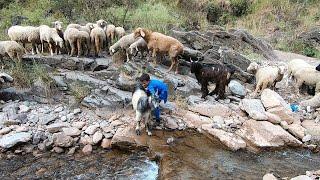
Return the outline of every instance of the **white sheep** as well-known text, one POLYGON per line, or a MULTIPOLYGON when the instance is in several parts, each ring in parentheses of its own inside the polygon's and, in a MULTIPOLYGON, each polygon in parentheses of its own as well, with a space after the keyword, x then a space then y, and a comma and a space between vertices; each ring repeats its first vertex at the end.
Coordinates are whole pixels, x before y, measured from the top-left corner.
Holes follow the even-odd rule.
POLYGON ((0 41, 0 55, 2 56, 4 56, 8 55, 14 62, 15 58, 18 59, 19 63, 20 61, 21 63, 22 57, 25 53, 25 49, 18 43, 15 41, 0 41))
POLYGON ((82 51, 82 46, 86 45, 85 46, 86 51, 85 55, 87 55, 90 45, 90 38, 89 34, 85 31, 81 31, 75 28, 67 28, 65 32, 64 33, 64 38, 66 42, 66 47, 69 55, 70 54, 72 57, 75 53, 76 47, 78 51, 78 56, 80 56, 82 51), (70 49, 71 47, 71 51, 70 49))
POLYGON ((8 35, 12 41, 16 41, 22 43, 24 48, 26 43, 31 43, 32 45, 32 53, 34 56, 35 52, 39 53, 39 51, 37 45, 41 43, 40 38, 40 34, 39 27, 27 26, 13 26, 8 29, 8 35))
POLYGON ((64 42, 62 38, 59 35, 56 29, 54 28, 50 28, 49 26, 45 25, 41 25, 40 27, 39 25, 40 31, 40 39, 42 47, 42 54, 43 52, 44 42, 48 43, 49 44, 49 48, 51 56, 53 55, 53 49, 54 47, 58 47, 56 54, 57 52, 57 54, 62 51, 60 50, 63 48, 64 42))
POLYGON ((105 30, 108 46, 107 50, 108 48, 109 50, 110 45, 114 42, 115 34, 115 26, 111 24, 110 24, 106 26, 105 30))
POLYGON ((255 62, 253 62, 248 66, 247 71, 251 73, 255 73, 256 83, 256 87, 254 93, 254 95, 257 95, 259 91, 262 92, 265 88, 269 87, 273 87, 274 88, 277 82, 281 81, 285 72, 285 67, 283 66, 276 67, 272 66, 261 67, 255 62))
POLYGON ((66 29, 70 28, 74 28, 79 30, 82 31, 86 31, 89 35, 91 31, 94 27, 94 24, 92 23, 88 23, 84 26, 77 24, 69 24, 66 29))
POLYGON ((98 27, 105 28, 107 26, 107 22, 105 20, 101 19, 97 21, 96 20, 96 25, 97 23, 98 27))
POLYGON ((296 72, 301 69, 304 68, 313 68, 313 66, 312 66, 303 60, 301 59, 291 59, 293 60, 289 61, 288 66, 287 78, 285 79, 287 79, 286 86, 288 86, 288 82, 290 78, 295 77, 296 72))
POLYGON ((127 60, 128 62, 131 58, 131 55, 128 50, 129 46, 133 43, 134 43, 136 39, 134 37, 134 33, 132 33, 127 35, 126 35, 120 38, 116 43, 112 45, 109 49, 110 54, 112 55, 117 52, 117 51, 121 49, 126 51, 127 60))
POLYGON ((125 35, 125 29, 122 27, 115 27, 115 35, 117 39, 119 39, 125 35))
POLYGON ((299 89, 304 83, 306 85, 315 87, 315 93, 319 93, 320 91, 320 72, 318 71, 314 68, 303 68, 301 69, 296 71, 295 75, 296 83, 295 88, 296 86, 296 93, 300 96, 299 89))
POLYGON ((149 53, 148 52, 148 47, 146 42, 143 38, 139 37, 141 38, 137 38, 139 39, 137 40, 129 46, 129 52, 131 55, 135 55, 139 52, 141 53, 141 57, 143 57, 145 52, 149 53))
POLYGON ((100 54, 104 46, 105 40, 106 40, 106 36, 104 30, 100 27, 96 27, 92 29, 90 34, 91 44, 94 49, 95 55, 96 57, 101 55, 98 54, 100 54))

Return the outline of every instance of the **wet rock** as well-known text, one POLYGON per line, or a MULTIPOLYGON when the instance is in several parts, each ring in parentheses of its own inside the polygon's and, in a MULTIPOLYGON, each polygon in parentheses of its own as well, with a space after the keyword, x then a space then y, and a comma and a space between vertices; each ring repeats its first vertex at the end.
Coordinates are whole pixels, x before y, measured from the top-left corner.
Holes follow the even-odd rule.
POLYGON ((7 149, 10 148, 19 143, 22 143, 30 141, 32 136, 31 133, 27 132, 21 132, 13 134, 8 134, 1 137, 0 142, 0 147, 7 149))
POLYGON ((122 149, 126 149, 130 150, 142 148, 143 149, 147 147, 146 142, 142 136, 137 136, 133 127, 127 127, 125 128, 119 128, 116 132, 111 141, 111 143, 112 147, 116 147, 122 149))
POLYGON ((92 145, 88 144, 83 147, 82 152, 86 155, 90 155, 92 152, 92 145))
POLYGON ((188 107, 189 110, 200 114, 204 116, 211 117, 218 116, 227 117, 231 115, 231 113, 230 109, 226 106, 222 104, 216 104, 206 103, 202 103, 200 104, 199 104, 191 106, 188 107))
POLYGON ((269 173, 267 174, 266 174, 263 176, 263 180, 277 180, 277 179, 273 174, 269 173))
POLYGON ((265 115, 265 110, 260 100, 258 99, 243 99, 240 103, 240 108, 248 113, 250 117, 256 120, 267 120, 268 118, 266 114, 265 115))
POLYGON ((96 144, 102 140, 103 136, 103 135, 100 131, 96 131, 98 132, 95 132, 92 139, 94 144, 96 144))
POLYGON ((104 138, 101 143, 101 147, 105 149, 111 149, 111 139, 104 138))
POLYGON ((58 132, 62 130, 62 128, 69 127, 70 127, 70 124, 66 122, 58 122, 60 123, 56 123, 49 125, 46 127, 49 132, 52 133, 58 132))
POLYGON ((236 133, 251 144, 259 148, 275 147, 292 146, 299 146, 302 144, 299 140, 295 138, 290 134, 279 126, 278 125, 274 125, 271 123, 267 121, 262 121, 248 120, 243 123, 243 124, 241 128, 236 133))
POLYGON ((168 116, 167 116, 163 117, 163 118, 165 122, 165 126, 166 128, 174 130, 179 128, 179 126, 176 121, 174 117, 168 116))
POLYGON ((73 142, 73 138, 63 133, 54 133, 52 139, 53 137, 53 141, 55 146, 64 147, 68 147, 72 146, 73 142))
POLYGON ((239 83, 239 82, 235 80, 231 80, 229 84, 228 85, 229 88, 232 94, 237 96, 244 97, 246 94, 246 90, 244 86, 239 83))
POLYGON ((51 150, 54 152, 60 154, 64 152, 64 149, 59 147, 55 147, 51 150))
POLYGON ((210 118, 198 115, 190 111, 188 111, 182 114, 184 114, 184 120, 187 126, 187 127, 192 128, 196 128, 196 129, 201 127, 204 124, 211 124, 212 122, 212 120, 210 118))
POLYGON ((306 129, 299 124, 292 124, 288 126, 288 131, 296 137, 300 139, 302 139, 305 135, 305 131, 306 129))
POLYGON ((78 128, 74 127, 69 127, 67 128, 62 128, 63 133, 68 136, 77 136, 81 134, 81 132, 78 128))
POLYGON ((214 129, 210 124, 206 124, 202 126, 202 128, 207 136, 212 139, 212 135, 215 138, 217 138, 225 145, 230 149, 234 151, 241 149, 243 149, 246 147, 246 143, 242 138, 235 134, 224 131, 220 129, 214 129))
POLYGON ((82 129, 85 125, 87 123, 80 121, 76 122, 73 122, 71 126, 74 127, 79 128, 77 129, 82 129))
POLYGON ((85 131, 86 134, 92 135, 98 130, 99 126, 97 123, 96 125, 92 125, 88 127, 85 131))

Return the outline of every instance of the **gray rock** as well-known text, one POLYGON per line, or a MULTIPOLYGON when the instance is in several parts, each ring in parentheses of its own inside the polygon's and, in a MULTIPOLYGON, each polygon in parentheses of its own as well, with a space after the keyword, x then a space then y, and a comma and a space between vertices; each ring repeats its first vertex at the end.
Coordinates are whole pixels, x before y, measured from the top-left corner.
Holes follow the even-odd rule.
POLYGON ((120 73, 120 74, 117 80, 116 79, 116 84, 118 88, 122 90, 127 91, 133 92, 136 82, 135 80, 124 75, 122 74, 124 73, 120 73))
POLYGON ((64 134, 65 133, 54 133, 52 139, 53 137, 53 141, 55 146, 64 147, 70 147, 73 143, 73 138, 64 134))
POLYGON ((54 121, 58 118, 58 114, 47 114, 39 117, 40 122, 42 125, 46 125, 53 121, 54 121))
POLYGON ((30 141, 32 136, 31 137, 31 133, 27 132, 19 132, 21 133, 10 134, 3 136, 0 140, 0 146, 3 148, 7 149, 12 147, 18 143, 22 143, 30 141))
POLYGON ((229 84, 228 85, 229 88, 232 94, 237 96, 244 97, 246 94, 246 90, 244 86, 239 83, 239 82, 235 80, 231 80, 229 84))
POLYGON ((42 131, 36 131, 33 136, 32 140, 32 144, 38 144, 42 141, 46 139, 47 139, 47 138, 46 134, 42 131))
POLYGON ((96 144, 102 140, 103 136, 103 135, 100 131, 96 131, 98 132, 95 132, 92 139, 94 144, 96 144))
POLYGON ((70 124, 66 122, 58 122, 60 123, 56 123, 49 125, 46 127, 47 129, 50 133, 54 133, 59 131, 63 129, 62 128, 66 127, 70 127, 70 124))
POLYGON ((261 102, 261 100, 257 99, 243 99, 240 104, 240 108, 248 113, 250 117, 256 120, 267 120, 268 118, 265 112, 265 110, 261 102))
POLYGON ((99 126, 100 125, 92 125, 88 127, 85 131, 86 134, 92 135, 98 130, 99 126))
POLYGON ((68 136, 77 136, 81 134, 81 132, 78 128, 74 127, 70 127, 68 128, 62 128, 63 133, 68 136))
POLYGON ((30 109, 31 108, 25 105, 21 105, 20 104, 18 113, 24 113, 29 111, 30 109))
POLYGON ((104 69, 108 69, 108 68, 112 62, 112 59, 109 57, 105 58, 96 58, 94 62, 91 66, 91 70, 94 71, 100 71, 104 69))

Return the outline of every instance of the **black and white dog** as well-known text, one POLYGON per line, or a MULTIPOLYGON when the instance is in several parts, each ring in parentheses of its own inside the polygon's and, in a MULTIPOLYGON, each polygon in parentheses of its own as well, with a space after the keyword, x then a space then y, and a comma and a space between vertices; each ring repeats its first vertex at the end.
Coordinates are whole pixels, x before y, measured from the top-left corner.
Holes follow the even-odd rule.
POLYGON ((137 124, 135 130, 136 130, 136 134, 139 135, 141 134, 141 126, 140 124, 142 119, 144 119, 145 123, 146 131, 149 136, 153 135, 152 134, 150 130, 151 126, 151 112, 156 108, 160 105, 159 104, 152 96, 148 96, 144 88, 141 84, 137 84, 133 93, 132 100, 133 109, 136 111, 136 122, 137 124))

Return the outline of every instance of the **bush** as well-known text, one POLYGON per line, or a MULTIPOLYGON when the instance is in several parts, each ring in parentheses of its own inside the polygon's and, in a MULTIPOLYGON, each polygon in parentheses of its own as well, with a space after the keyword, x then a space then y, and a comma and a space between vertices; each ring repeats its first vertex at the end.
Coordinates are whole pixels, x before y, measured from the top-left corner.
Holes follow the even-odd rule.
POLYGON ((223 14, 223 12, 221 8, 215 3, 210 3, 209 5, 208 3, 207 10, 207 19, 208 21, 216 24, 216 22, 217 24, 220 18, 223 14))
POLYGON ((248 14, 250 10, 250 5, 252 4, 248 1, 250 0, 230 0, 230 4, 232 11, 232 13, 233 15, 238 17, 248 14))

